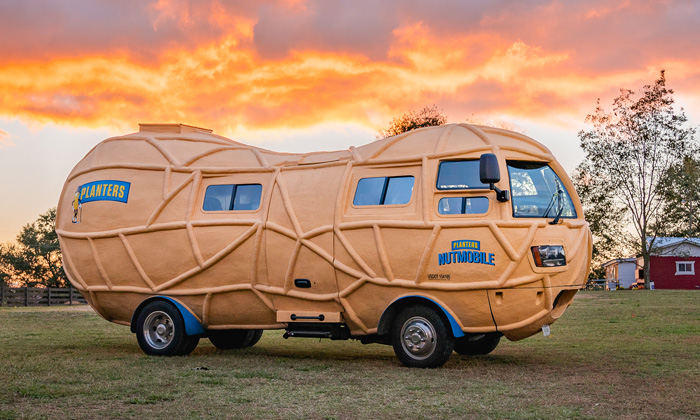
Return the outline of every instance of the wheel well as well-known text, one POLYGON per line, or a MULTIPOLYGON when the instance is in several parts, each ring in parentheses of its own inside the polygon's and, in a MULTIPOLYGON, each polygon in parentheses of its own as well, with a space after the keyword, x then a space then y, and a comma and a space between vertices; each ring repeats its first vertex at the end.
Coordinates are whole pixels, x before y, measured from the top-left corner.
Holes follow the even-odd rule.
POLYGON ((182 303, 172 298, 164 296, 153 296, 141 302, 134 312, 131 320, 130 327, 131 333, 136 333, 137 331, 136 325, 138 317, 145 306, 154 301, 162 301, 170 303, 176 307, 183 319, 185 324, 185 331, 187 335, 203 335, 205 331, 202 325, 195 315, 182 303))
POLYGON ((407 296, 396 300, 384 311, 380 319, 377 330, 377 335, 382 336, 390 334, 393 321, 400 311, 407 306, 416 305, 421 305, 429 307, 435 310, 443 319, 446 322, 454 337, 461 337, 465 335, 457 322, 449 312, 438 303, 429 298, 418 296, 407 296))

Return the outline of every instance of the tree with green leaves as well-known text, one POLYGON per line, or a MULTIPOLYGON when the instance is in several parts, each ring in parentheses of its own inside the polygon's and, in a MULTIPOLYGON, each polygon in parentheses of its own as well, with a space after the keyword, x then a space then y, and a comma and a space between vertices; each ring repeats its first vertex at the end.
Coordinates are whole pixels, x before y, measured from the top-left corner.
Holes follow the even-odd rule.
POLYGON ((612 111, 606 112, 600 105, 600 100, 594 113, 587 116, 586 121, 593 128, 578 133, 585 158, 578 168, 580 181, 584 179, 593 193, 588 196, 588 206, 594 206, 600 213, 601 222, 599 227, 592 226, 600 244, 600 237, 611 227, 626 226, 629 221, 633 229, 638 254, 642 256, 644 264, 645 287, 649 288, 649 260, 657 236, 665 218, 664 195, 662 179, 670 168, 681 163, 683 158, 692 147, 694 129, 684 127, 687 120, 683 110, 676 112, 673 107, 673 90, 666 88, 665 72, 661 71, 660 76, 652 85, 644 85, 638 99, 634 99, 635 92, 622 88, 620 95, 614 99, 612 111))
POLYGON ((661 180, 665 217, 659 227, 664 236, 679 237, 700 237, 700 180, 700 157, 700 150, 696 150, 684 157, 683 161, 670 167, 661 180))
POLYGON ((59 243, 55 228, 56 208, 51 208, 32 223, 25 225, 17 237, 17 244, 6 244, 0 245, 0 266, 3 271, 6 283, 11 283, 23 286, 34 287, 38 285, 49 287, 62 287, 68 284, 67 279, 62 267, 61 255, 59 243))
POLYGON ((605 279, 605 270, 601 265, 607 261, 634 253, 634 238, 626 229, 629 219, 624 207, 602 183, 594 182, 590 174, 594 172, 586 168, 584 162, 575 169, 572 179, 582 204, 585 216, 589 224, 593 238, 591 271, 589 279, 605 279))
POLYGON ((388 127, 383 130, 378 131, 377 140, 393 136, 419 128, 442 125, 447 123, 447 117, 440 113, 436 105, 430 107, 426 106, 418 111, 411 111, 396 118, 393 118, 388 127))
MULTIPOLYGON (((9 286, 12 284, 11 281, 11 275, 7 272, 10 271, 8 267, 2 268, 4 267, 0 266, 0 287, 9 286)), ((0 250, 1 252, 3 246, 1 243, 0 246, 0 250)))

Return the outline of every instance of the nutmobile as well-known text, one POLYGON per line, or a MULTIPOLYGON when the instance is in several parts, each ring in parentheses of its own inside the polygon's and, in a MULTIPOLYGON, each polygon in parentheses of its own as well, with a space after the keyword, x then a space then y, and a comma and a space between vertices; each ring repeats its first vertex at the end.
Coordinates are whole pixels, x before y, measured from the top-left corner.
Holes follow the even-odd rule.
POLYGON ((193 351, 203 336, 222 350, 254 346, 264 330, 285 329, 284 337, 351 339, 392 345, 399 360, 410 367, 440 367, 455 351, 461 355, 487 354, 496 348, 502 336, 516 341, 550 329, 585 283, 591 259, 591 235, 576 192, 565 171, 546 147, 523 134, 490 127, 455 124, 420 129, 346 150, 297 154, 274 152, 236 142, 205 129, 179 124, 141 124, 139 132, 103 140, 78 163, 65 182, 58 206, 56 226, 67 276, 98 314, 109 321, 129 326, 143 351, 151 355, 185 355, 193 351))

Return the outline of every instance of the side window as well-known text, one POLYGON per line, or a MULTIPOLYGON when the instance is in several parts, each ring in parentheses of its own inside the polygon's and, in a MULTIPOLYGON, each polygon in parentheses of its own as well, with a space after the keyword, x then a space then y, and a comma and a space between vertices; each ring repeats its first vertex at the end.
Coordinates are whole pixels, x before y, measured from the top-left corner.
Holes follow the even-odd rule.
POLYGON ((438 170, 437 185, 437 189, 441 190, 460 189, 488 189, 489 185, 481 183, 479 172, 479 160, 460 160, 456 161, 441 161, 438 170))
POLYGON ((488 212, 489 202, 488 197, 447 197, 440 199, 438 205, 438 210, 439 214, 482 214, 488 212))
POLYGON ((262 188, 260 184, 248 184, 246 185, 238 185, 236 188, 232 210, 238 210, 242 211, 247 210, 257 210, 260 206, 262 188))
POLYGON ((695 273, 694 261, 689 262, 683 261, 676 261, 676 271, 675 275, 694 275, 695 273))
POLYGON ((204 200, 203 207, 203 211, 234 211, 257 210, 260 206, 262 187, 260 184, 227 184, 225 185, 211 185, 207 187, 204 200))
POLYGON ((359 180, 353 201, 353 205, 357 206, 378 205, 396 205, 408 203, 411 199, 414 182, 414 176, 401 176, 397 177, 380 177, 364 178, 359 180))

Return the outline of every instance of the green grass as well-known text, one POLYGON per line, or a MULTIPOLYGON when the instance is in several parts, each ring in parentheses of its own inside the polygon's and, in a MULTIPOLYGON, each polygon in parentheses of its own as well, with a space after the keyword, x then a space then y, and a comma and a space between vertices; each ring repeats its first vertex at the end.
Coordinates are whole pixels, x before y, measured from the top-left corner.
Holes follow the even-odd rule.
POLYGON ((283 340, 279 331, 267 331, 255 348, 219 352, 205 338, 189 357, 163 358, 144 356, 128 328, 104 321, 86 307, 44 308, 0 308, 0 419, 85 418, 123 419, 276 418, 348 419, 361 418, 397 419, 402 418, 587 419, 700 418, 700 291, 649 291, 581 292, 559 322, 553 324, 551 337, 539 335, 516 343, 505 340, 488 356, 468 358, 454 355, 443 368, 431 370, 407 369, 396 360, 390 346, 363 345, 358 342, 305 339, 283 340))

